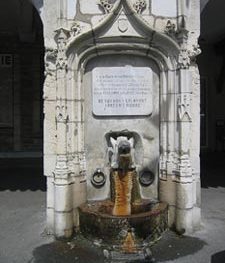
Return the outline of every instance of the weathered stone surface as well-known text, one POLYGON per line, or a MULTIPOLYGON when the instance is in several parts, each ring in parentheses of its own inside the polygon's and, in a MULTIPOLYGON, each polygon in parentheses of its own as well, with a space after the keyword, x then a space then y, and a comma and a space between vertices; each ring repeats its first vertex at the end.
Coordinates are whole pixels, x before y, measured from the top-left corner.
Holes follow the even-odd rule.
POLYGON ((122 231, 129 228, 134 229, 135 236, 139 239, 143 240, 147 239, 149 243, 157 240, 160 236, 167 228, 167 204, 163 203, 153 204, 147 202, 140 205, 140 210, 136 213, 129 216, 113 216, 111 213, 113 208, 113 204, 109 201, 103 201, 101 202, 91 202, 83 205, 79 207, 80 215, 80 228, 82 233, 93 238, 98 238, 103 239, 105 243, 118 245, 120 244, 115 243, 121 234, 122 231))
POLYGON ((149 186, 140 186, 140 194, 143 199, 162 200, 169 203, 169 224, 185 230, 191 229, 200 223, 199 172, 198 144, 199 132, 199 91, 198 72, 196 71, 195 56, 199 54, 197 39, 199 32, 199 23, 198 19, 199 5, 198 0, 193 0, 189 6, 183 1, 169 0, 165 5, 162 0, 142 1, 137 0, 98 1, 77 0, 76 10, 69 12, 68 8, 75 7, 75 3, 70 1, 44 1, 43 20, 44 18, 47 74, 44 96, 45 102, 45 174, 51 177, 56 191, 50 190, 49 195, 54 193, 54 197, 48 199, 55 214, 50 216, 49 226, 56 224, 57 233, 69 235, 73 227, 79 224, 77 209, 80 204, 88 201, 103 200, 110 197, 110 164, 115 151, 109 137, 116 139, 122 135, 134 140, 133 150, 134 162, 138 175, 146 170, 154 174, 154 182, 149 186), (105 177, 105 182, 102 187, 97 188, 91 182, 92 176, 98 169, 105 177), (60 212, 66 212, 72 203, 72 209, 67 218, 58 216, 56 207, 60 207, 60 212), (56 194, 60 180, 71 186, 64 187, 56 194), (136 86, 129 97, 124 94, 129 92, 128 86, 136 86), (121 106, 127 100, 135 107, 121 106), (110 75, 110 81, 103 80, 99 80, 110 75), (117 77, 121 77, 119 82, 111 81, 117 77), (143 95, 139 93, 144 85, 143 95), (108 94, 102 93, 108 88, 108 94), (128 79, 122 77, 128 75, 128 79), (111 108, 105 108, 109 104, 111 108))

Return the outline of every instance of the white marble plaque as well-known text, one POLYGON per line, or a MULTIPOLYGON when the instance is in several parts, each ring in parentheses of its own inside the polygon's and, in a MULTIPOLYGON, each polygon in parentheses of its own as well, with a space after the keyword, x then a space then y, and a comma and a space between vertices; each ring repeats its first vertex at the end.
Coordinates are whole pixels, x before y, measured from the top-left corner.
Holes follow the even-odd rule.
POLYGON ((153 103, 152 98, 153 78, 153 74, 151 69, 147 67, 136 67, 127 66, 123 67, 98 67, 93 70, 92 81, 93 110, 93 112, 96 116, 121 116, 150 115, 152 112, 153 103))

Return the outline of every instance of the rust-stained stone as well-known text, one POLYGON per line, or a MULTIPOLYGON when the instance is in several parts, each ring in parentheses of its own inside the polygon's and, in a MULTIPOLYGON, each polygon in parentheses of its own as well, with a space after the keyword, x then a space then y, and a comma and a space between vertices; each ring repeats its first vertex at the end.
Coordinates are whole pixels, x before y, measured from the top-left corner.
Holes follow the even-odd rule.
POLYGON ((86 236, 91 237, 95 239, 98 238, 103 240, 104 242, 113 244, 117 240, 121 233, 124 229, 132 229, 135 236, 139 239, 143 240, 147 239, 149 242, 153 242, 160 238, 161 234, 167 229, 168 225, 168 207, 166 203, 152 203, 146 200, 144 200, 140 206, 134 207, 132 212, 136 212, 128 216, 112 216, 113 203, 109 200, 104 201, 92 202, 84 204, 79 207, 80 227, 81 232, 86 236))

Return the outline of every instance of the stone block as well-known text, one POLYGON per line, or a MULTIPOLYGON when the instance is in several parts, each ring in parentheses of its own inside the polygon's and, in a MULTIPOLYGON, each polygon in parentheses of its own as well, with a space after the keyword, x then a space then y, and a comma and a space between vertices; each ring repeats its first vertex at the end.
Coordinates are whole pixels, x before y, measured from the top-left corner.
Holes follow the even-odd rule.
POLYGON ((191 70, 184 69, 180 69, 180 79, 179 88, 180 88, 179 92, 182 93, 191 93, 192 91, 192 76, 193 78, 192 74, 193 74, 191 70))
POLYGON ((71 184, 59 185, 55 183, 55 211, 58 212, 68 212, 72 211, 73 205, 73 198, 72 194, 73 184, 71 184))
POLYGON ((80 205, 86 202, 87 200, 87 185, 86 181, 82 182, 80 182, 81 177, 77 177, 76 179, 75 177, 75 182, 73 186, 73 208, 75 208, 75 209, 80 205))
POLYGON ((50 207, 46 209, 46 213, 47 223, 46 221, 47 227, 47 233, 50 234, 54 234, 54 223, 55 219, 54 208, 50 208, 50 207))
POLYGON ((79 228, 79 212, 77 208, 74 208, 73 211, 73 223, 75 228, 79 228))
POLYGON ((158 16, 171 17, 176 17, 177 15, 177 1, 175 0, 166 0, 168 1, 162 0, 152 0, 152 6, 151 11, 154 15, 158 16))
POLYGON ((47 208, 54 208, 54 203, 55 193, 54 178, 49 176, 47 178, 47 208))
POLYGON ((47 176, 53 176, 53 171, 54 173, 56 162, 56 155, 44 154, 44 175, 47 176))
POLYGON ((199 230, 201 226, 201 208, 196 206, 196 207, 193 208, 193 230, 199 230))
POLYGON ((170 206, 175 206, 176 202, 176 184, 173 180, 171 176, 167 176, 167 180, 166 181, 162 180, 159 181, 159 200, 163 202, 167 202, 169 205, 170 206))
POLYGON ((177 120, 176 102, 177 100, 176 94, 164 94, 160 96, 161 98, 161 121, 168 121, 173 122, 177 120))
POLYGON ((171 204, 168 208, 168 225, 171 229, 172 228, 175 226, 176 216, 176 208, 175 206, 171 206, 171 204))
POLYGON ((186 183, 184 184, 180 183, 176 183, 176 207, 180 209, 192 209, 193 207, 193 183, 186 183))
POLYGON ((178 232, 188 234, 193 232, 193 208, 189 209, 181 209, 177 208, 176 211, 176 219, 175 223, 176 229, 178 232))
POLYGON ((71 236, 73 232, 73 213, 71 212, 73 211, 64 213, 58 212, 55 211, 54 217, 55 216, 54 230, 56 237, 61 238, 67 238, 71 237, 71 236))
POLYGON ((44 33, 45 41, 45 45, 48 47, 56 47, 56 43, 54 39, 55 33, 54 31, 57 29, 58 25, 58 7, 54 0, 47 0, 49 1, 44 1, 44 6, 43 17, 45 28, 44 33))
POLYGON ((84 0, 79 0, 80 8, 80 12, 85 15, 90 14, 96 14, 94 15, 99 14, 103 14, 103 11, 102 13, 101 8, 96 1, 84 0))
POLYGON ((76 10, 77 0, 67 0, 67 18, 70 19, 74 19, 74 18, 76 14, 76 10))

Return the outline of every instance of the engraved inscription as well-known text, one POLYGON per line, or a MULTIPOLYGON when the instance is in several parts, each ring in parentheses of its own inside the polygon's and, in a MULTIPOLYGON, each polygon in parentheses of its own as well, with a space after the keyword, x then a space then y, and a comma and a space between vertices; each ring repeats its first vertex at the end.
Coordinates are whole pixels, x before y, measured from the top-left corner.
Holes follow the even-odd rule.
POLYGON ((92 84, 93 106, 93 113, 97 116, 119 116, 150 115, 152 112, 152 70, 147 67, 135 67, 112 67, 108 68, 98 67, 93 70, 92 84))

